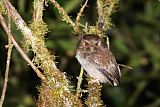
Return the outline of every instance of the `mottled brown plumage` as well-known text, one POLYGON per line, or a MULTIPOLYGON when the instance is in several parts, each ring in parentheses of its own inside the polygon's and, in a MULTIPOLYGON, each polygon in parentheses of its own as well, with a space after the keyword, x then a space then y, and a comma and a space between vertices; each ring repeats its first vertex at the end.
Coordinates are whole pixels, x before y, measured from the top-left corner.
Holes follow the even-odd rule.
POLYGON ((96 35, 91 35, 85 35, 81 37, 78 44, 76 53, 76 57, 79 62, 84 69, 89 75, 90 76, 94 78, 103 83, 104 82, 108 82, 112 85, 117 86, 119 83, 120 78, 121 74, 119 67, 114 56, 111 51, 107 48, 105 43, 102 42, 101 38, 96 35))

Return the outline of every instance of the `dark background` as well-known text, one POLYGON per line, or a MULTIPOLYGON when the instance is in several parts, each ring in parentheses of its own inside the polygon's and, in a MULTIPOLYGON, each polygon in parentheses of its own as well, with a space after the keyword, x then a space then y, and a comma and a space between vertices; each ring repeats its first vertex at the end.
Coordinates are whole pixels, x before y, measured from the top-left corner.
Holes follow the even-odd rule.
MULTIPOLYGON (((112 51, 115 55, 118 63, 127 65, 133 67, 132 70, 122 67, 121 66, 122 75, 121 80, 121 84, 117 87, 112 87, 108 84, 103 84, 102 97, 105 104, 110 107, 160 107, 160 40, 160 1, 156 0, 119 0, 119 6, 117 12, 112 15, 112 22, 114 25, 112 29, 105 31, 110 40, 110 47, 112 51)), ((75 58, 75 51, 77 42, 76 37, 73 33, 71 27, 66 23, 61 21, 57 10, 50 4, 47 5, 49 6, 45 6, 44 15, 44 20, 48 26, 49 32, 46 37, 46 45, 49 50, 57 56, 57 65, 60 70, 67 73, 68 79, 72 80, 70 84, 76 87, 77 78, 75 77, 79 75, 80 68, 79 64, 75 58)), ((27 64, 16 50, 14 48, 12 55, 8 87, 4 103, 4 107, 35 107, 36 105, 37 94, 38 94, 37 88, 40 84, 40 79, 36 75, 32 69, 27 64)), ((4 31, 2 27, 0 27, 0 91, 1 93, 4 77, 5 66, 6 60, 6 55, 7 51, 5 47, 7 44, 7 36, 4 31)), ((29 22, 32 18, 33 6, 33 1, 25 0, 11 0, 12 3, 16 8, 25 21, 29 24, 29 22)), ((82 18, 82 23, 88 22, 91 25, 95 25, 97 16, 96 5, 96 0, 89 0, 88 5, 84 12, 84 16, 82 18)), ((73 19, 74 19, 81 6, 83 2, 82 0, 57 0, 65 9, 71 17, 73 19)), ((23 36, 13 23, 12 28, 12 32, 16 37, 16 39, 21 45, 23 36)), ((33 57, 31 51, 29 54, 31 60, 33 57)))

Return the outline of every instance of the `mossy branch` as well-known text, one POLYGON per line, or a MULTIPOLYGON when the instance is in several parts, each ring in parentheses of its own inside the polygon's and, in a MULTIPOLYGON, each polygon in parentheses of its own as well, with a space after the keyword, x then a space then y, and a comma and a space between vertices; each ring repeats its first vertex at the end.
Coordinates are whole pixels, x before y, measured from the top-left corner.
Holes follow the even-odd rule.
POLYGON ((61 16, 62 16, 62 20, 66 22, 67 23, 69 23, 72 27, 75 34, 80 33, 80 29, 78 27, 67 14, 63 8, 54 0, 50 0, 53 4, 58 10, 61 16))
POLYGON ((115 12, 116 9, 118 4, 118 0, 97 0, 97 4, 98 14, 98 21, 97 26, 100 31, 105 31, 111 27, 112 25, 110 16, 114 13, 112 12, 115 12))
POLYGON ((104 105, 101 99, 101 92, 102 86, 99 84, 100 83, 95 80, 91 80, 88 84, 88 91, 89 95, 86 101, 86 105, 89 107, 104 107, 104 105))
MULTIPOLYGON (((8 36, 8 39, 9 37, 17 50, 21 55, 33 69, 37 74, 37 76, 41 78, 43 81, 45 78, 42 74, 31 61, 28 57, 23 51, 13 37, 13 34, 12 36, 11 32, 9 28, 10 28, 10 23, 7 28, 7 24, 6 24, 4 19, 1 13, 0 16, 0 22, 1 24, 8 36)), ((2 104, 5 96, 5 92, 7 87, 5 86, 7 86, 8 76, 9 65, 9 61, 10 57, 7 61, 7 65, 5 78, 5 82, 3 90, 4 90, 2 93, 1 102, 1 106, 2 104)), ((11 47, 9 44, 9 49, 11 47)), ((11 51, 10 49, 9 53, 10 55, 10 51, 11 51)), ((9 18, 10 20, 10 15, 9 18)))
POLYGON ((63 106, 63 107, 74 106, 81 106, 81 104, 79 100, 69 91, 69 82, 66 77, 65 74, 60 72, 57 68, 54 61, 54 55, 51 55, 47 49, 44 43, 44 37, 47 32, 47 25, 43 22, 42 18, 43 14, 43 5, 44 1, 42 0, 35 0, 34 3, 34 8, 33 21, 30 25, 30 29, 32 30, 33 34, 36 38, 38 45, 37 43, 37 47, 40 49, 35 52, 36 54, 36 56, 34 58, 34 62, 40 66, 44 72, 47 79, 44 83, 42 80, 42 84, 39 88, 39 93, 40 91, 38 103, 37 105, 40 107, 44 107, 48 106, 49 107, 53 106, 53 105, 58 107, 63 106))
MULTIPOLYGON (((30 29, 28 28, 26 24, 18 13, 15 9, 11 4, 9 1, 5 0, 4 2, 10 16, 16 24, 18 28, 20 28, 24 35, 26 35, 23 37, 28 38, 27 41, 30 37, 32 38, 33 36, 30 29)), ((13 44, 15 41, 15 46, 17 46, 17 49, 19 52, 23 57, 31 66, 37 74, 43 81, 45 78, 41 73, 30 60, 28 57, 22 50, 14 39, 12 35, 12 40, 13 44)), ((34 40, 33 43, 31 40, 30 44, 32 42, 33 44, 34 40)), ((11 35, 10 33, 7 35, 11 35)), ((7 28, 8 27, 4 28, 7 29, 7 28)), ((35 40, 35 38, 32 39, 35 40)), ((35 48, 35 45, 34 46, 35 48)))

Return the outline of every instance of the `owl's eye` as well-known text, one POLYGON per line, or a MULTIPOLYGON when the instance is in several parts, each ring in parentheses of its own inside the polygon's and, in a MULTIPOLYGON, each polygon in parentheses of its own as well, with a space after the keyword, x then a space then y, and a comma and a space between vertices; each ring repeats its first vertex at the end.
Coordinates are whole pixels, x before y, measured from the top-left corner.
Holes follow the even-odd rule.
POLYGON ((89 42, 85 40, 84 42, 84 46, 87 46, 85 47, 89 46, 89 42))
POLYGON ((101 41, 96 41, 94 44, 94 46, 98 47, 101 46, 101 41))
POLYGON ((98 43, 100 42, 95 42, 94 45, 96 46, 100 45, 98 43))

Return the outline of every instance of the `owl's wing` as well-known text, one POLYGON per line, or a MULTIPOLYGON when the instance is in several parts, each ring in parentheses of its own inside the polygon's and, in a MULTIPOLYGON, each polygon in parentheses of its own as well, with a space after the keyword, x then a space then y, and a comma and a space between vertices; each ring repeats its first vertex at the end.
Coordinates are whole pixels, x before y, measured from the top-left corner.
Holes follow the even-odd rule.
POLYGON ((120 75, 120 70, 117 64, 110 61, 108 65, 106 67, 102 68, 98 68, 105 76, 110 84, 116 86, 120 83, 120 77, 121 73, 120 75))
POLYGON ((108 53, 105 58, 105 56, 98 55, 93 59, 97 66, 97 69, 106 77, 108 82, 112 85, 117 86, 119 84, 120 80, 121 73, 118 65, 116 62, 116 60, 112 53, 111 52, 109 58, 108 55, 107 57, 108 53))

